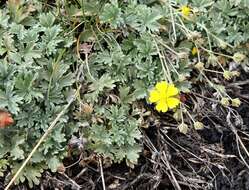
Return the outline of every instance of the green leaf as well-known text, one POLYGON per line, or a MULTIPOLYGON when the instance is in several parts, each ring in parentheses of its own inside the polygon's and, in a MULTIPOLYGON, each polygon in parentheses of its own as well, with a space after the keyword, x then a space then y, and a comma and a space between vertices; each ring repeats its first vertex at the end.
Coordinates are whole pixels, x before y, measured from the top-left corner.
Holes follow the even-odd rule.
POLYGON ((8 25, 9 17, 6 13, 7 12, 1 9, 0 10, 0 27, 6 28, 10 25, 8 25))
POLYGON ((16 135, 13 139, 15 141, 11 143, 13 144, 11 149, 10 152, 11 157, 13 157, 13 160, 16 160, 20 159, 20 160, 24 159, 24 151, 21 147, 20 145, 21 145, 25 142, 25 138, 24 136, 20 136, 16 135))
POLYGON ((59 35, 61 31, 61 27, 57 25, 55 25, 50 28, 48 28, 44 29, 44 35, 42 37, 42 44, 41 42, 40 47, 44 50, 47 55, 51 55, 56 53, 57 52, 57 48, 59 44, 59 43, 63 42, 63 38, 61 37, 59 37, 59 35))
POLYGON ((42 13, 39 17, 40 24, 44 27, 48 28, 53 26, 53 25, 55 21, 55 19, 54 15, 50 12, 48 13, 42 13))
POLYGON ((9 111, 14 114, 17 114, 20 110, 19 104, 23 103, 22 102, 23 98, 15 94, 17 93, 13 91, 13 86, 8 86, 7 85, 5 93, 4 91, 0 89, 0 107, 3 108, 8 108, 9 111))
MULTIPOLYGON (((42 164, 38 164, 40 165, 26 165, 22 172, 20 174, 17 178, 15 182, 15 184, 19 184, 20 182, 22 183, 27 179, 29 187, 32 188, 35 186, 33 185, 39 185, 40 181, 39 178, 40 178, 42 173, 46 167, 42 164)), ((13 168, 12 172, 15 174, 19 168, 20 168, 21 164, 16 164, 12 166, 13 168)))
POLYGON ((130 87, 121 87, 119 90, 120 96, 120 100, 121 104, 127 104, 131 103, 135 100, 135 96, 134 98, 133 94, 128 93, 130 92, 130 87))
POLYGON ((118 1, 116 0, 112 0, 111 3, 107 3, 104 7, 102 13, 101 11, 100 19, 102 23, 108 23, 112 26, 110 27, 116 28, 122 25, 123 22, 121 8, 119 8, 118 1))
POLYGON ((101 143, 102 145, 102 143, 106 145, 111 144, 110 134, 108 134, 104 126, 100 125, 93 125, 91 129, 91 133, 89 137, 90 139, 95 140, 93 141, 97 144, 101 143))
POLYGON ((145 34, 141 36, 141 38, 134 41, 134 45, 136 46, 138 50, 141 54, 143 56, 156 55, 157 53, 156 47, 152 37, 150 35, 146 34, 145 36, 145 34))
POLYGON ((0 159, 0 177, 3 177, 4 175, 5 169, 6 171, 8 164, 9 166, 8 160, 4 159, 0 159))
POLYGON ((25 72, 27 73, 21 73, 17 76, 15 84, 16 89, 17 88, 16 92, 19 96, 24 98, 24 100, 28 102, 28 103, 32 101, 33 98, 40 99, 44 98, 43 97, 43 94, 36 88, 34 87, 35 81, 38 77, 38 73, 34 74, 30 72, 25 72))
POLYGON ((126 152, 127 152, 126 155, 126 160, 127 164, 132 166, 133 165, 137 164, 138 158, 139 158, 139 154, 141 151, 141 147, 137 145, 135 146, 131 146, 127 147, 126 152))
POLYGON ((158 20, 162 18, 162 16, 158 10, 158 8, 151 8, 146 5, 134 3, 127 7, 126 15, 125 20, 126 18, 126 23, 137 30, 142 33, 148 31, 155 32, 159 31, 160 23, 159 25, 158 20))
POLYGON ((143 81, 139 80, 136 80, 134 83, 134 87, 135 91, 133 93, 134 97, 139 100, 140 99, 142 99, 146 97, 148 92, 148 90, 146 86, 143 81))
POLYGON ((104 74, 100 79, 93 81, 91 85, 90 84, 89 89, 91 93, 88 93, 86 96, 87 99, 92 102, 96 102, 99 100, 97 99, 99 95, 100 94, 105 90, 103 89, 113 89, 115 86, 114 81, 115 83, 115 81, 111 79, 111 78, 108 74, 104 74))
POLYGON ((55 157, 55 156, 47 160, 48 166, 49 168, 52 172, 56 172, 58 167, 59 166, 61 162, 60 161, 57 157, 55 157))

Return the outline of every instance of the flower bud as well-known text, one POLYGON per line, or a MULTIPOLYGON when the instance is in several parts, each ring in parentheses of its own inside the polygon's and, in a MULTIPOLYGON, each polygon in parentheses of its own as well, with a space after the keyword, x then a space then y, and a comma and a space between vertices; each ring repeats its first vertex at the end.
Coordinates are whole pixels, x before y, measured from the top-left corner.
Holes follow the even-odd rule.
POLYGON ((220 102, 223 106, 229 106, 230 105, 229 100, 229 98, 223 97, 222 98, 220 102))
POLYGON ((182 119, 181 116, 181 110, 179 109, 173 114, 173 118, 177 121, 180 121, 182 119))
POLYGON ((222 40, 218 40, 219 46, 220 47, 223 49, 226 49, 227 45, 226 42, 225 42, 222 40))
POLYGON ((186 76, 183 74, 179 74, 178 78, 179 76, 178 80, 181 82, 185 81, 186 80, 186 76))
POLYGON ((188 53, 184 52, 180 52, 176 55, 180 58, 178 59, 187 59, 188 57, 188 53))
POLYGON ((232 72, 227 70, 226 69, 223 73, 223 77, 227 80, 230 80, 233 76, 232 72))
POLYGON ((199 71, 203 71, 204 69, 204 63, 202 62, 198 62, 195 66, 195 68, 199 70, 199 71))
POLYGON ((192 40, 196 39, 201 38, 201 33, 196 31, 194 31, 187 34, 187 36, 188 40, 192 40))
POLYGON ((240 63, 247 57, 243 54, 239 53, 235 53, 233 56, 233 60, 237 63, 240 63))
POLYGON ((240 76, 240 72, 236 71, 231 71, 232 76, 235 77, 239 77, 240 76))
POLYGON ((204 126, 202 122, 197 122, 199 121, 195 122, 194 123, 194 127, 196 130, 200 130, 204 128, 204 126))
POLYGON ((211 54, 208 58, 208 63, 215 67, 216 66, 217 66, 218 59, 215 55, 211 54))
POLYGON ((188 125, 184 124, 186 123, 181 123, 178 127, 179 131, 184 134, 187 134, 188 130, 188 125))
POLYGON ((236 98, 231 100, 232 102, 232 106, 237 107, 239 107, 241 103, 240 99, 239 98, 236 98))

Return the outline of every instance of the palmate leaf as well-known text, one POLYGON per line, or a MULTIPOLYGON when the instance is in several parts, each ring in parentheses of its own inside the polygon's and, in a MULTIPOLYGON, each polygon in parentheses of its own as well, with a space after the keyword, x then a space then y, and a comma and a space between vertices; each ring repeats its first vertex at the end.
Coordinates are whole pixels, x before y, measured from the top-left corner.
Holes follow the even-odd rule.
MULTIPOLYGON (((23 183, 26 179, 28 182, 28 184, 31 189, 32 187, 33 189, 34 185, 38 185, 40 182, 39 178, 40 178, 42 173, 46 167, 42 162, 41 164, 31 165, 26 165, 22 172, 20 174, 17 178, 15 182, 15 184, 19 184, 20 182, 23 183)), ((16 165, 12 165, 12 173, 15 174, 20 167, 22 165, 19 163, 14 164, 16 165)))
POLYGON ((136 98, 133 93, 130 93, 130 87, 121 87, 119 90, 120 99, 120 103, 123 104, 128 104, 133 102, 136 98))
POLYGON ((22 159, 24 159, 24 151, 18 146, 16 146, 12 148, 10 152, 10 156, 13 157, 13 160, 22 159))
POLYGON ((38 77, 38 73, 34 74, 30 72, 25 72, 27 73, 21 73, 17 76, 15 84, 16 90, 17 88, 16 92, 21 98, 22 96, 27 103, 31 102, 33 98, 37 99, 41 99, 43 98, 43 94, 34 86, 35 82, 35 81, 38 77))
POLYGON ((8 33, 4 33, 3 36, 2 46, 1 48, 5 49, 6 52, 16 52, 17 49, 16 48, 14 44, 14 38, 13 40, 14 36, 12 34, 8 33))
POLYGON ((0 107, 3 108, 7 108, 11 113, 16 114, 20 111, 19 103, 20 105, 22 102, 23 98, 18 95, 17 95, 15 91, 13 91, 13 85, 8 85, 10 86, 7 86, 5 91, 4 91, 0 89, 0 107))
POLYGON ((44 35, 42 37, 42 41, 43 42, 39 43, 40 48, 44 50, 44 53, 48 54, 46 55, 51 55, 56 53, 57 52, 57 48, 59 44, 60 43, 64 41, 62 37, 60 36, 59 35, 61 31, 61 27, 57 25, 55 25, 50 28, 45 28, 44 31, 44 35))
POLYGON ((106 126, 98 125, 93 125, 90 133, 89 139, 93 140, 96 143, 94 144, 99 144, 110 145, 111 143, 111 139, 110 135, 107 131, 105 127, 106 126))
MULTIPOLYGON (((103 2, 102 0, 87 0, 89 1, 76 0, 80 3, 78 4, 81 4, 81 9, 82 7, 84 9, 84 13, 84 14, 88 16, 91 15, 95 15, 99 13, 101 9, 103 2)), ((82 13, 83 11, 79 11, 82 13)))
POLYGON ((51 158, 47 160, 48 165, 49 169, 53 172, 56 172, 58 167, 61 163, 59 159, 58 158, 54 156, 54 157, 51 158))
POLYGON ((14 66, 9 64, 5 62, 1 62, 1 59, 0 62, 0 90, 2 87, 2 90, 4 85, 6 85, 7 86, 11 84, 10 79, 12 79, 14 74, 16 71, 14 66))
POLYGON ((39 15, 39 20, 41 25, 46 28, 52 27, 55 21, 55 16, 50 12, 48 13, 43 13, 39 15))
POLYGON ((3 27, 3 28, 7 28, 8 26, 8 22, 10 17, 6 14, 5 10, 0 9, 0 28, 3 27))
POLYGON ((89 138, 92 142, 90 146, 98 153, 110 158, 115 162, 120 162, 125 158, 127 162, 131 166, 136 163, 139 156, 141 149, 138 142, 141 137, 141 134, 138 128, 139 122, 134 118, 129 116, 129 107, 123 104, 120 106, 114 106, 114 105, 97 110, 98 114, 104 116, 107 120, 107 127, 103 125, 99 125, 95 124, 89 130, 89 138))
POLYGON ((135 90, 134 89, 133 95, 137 100, 145 98, 148 92, 148 88, 142 80, 136 80, 133 85, 135 90))
MULTIPOLYGON (((202 8, 211 6, 214 2, 215 1, 209 0, 192 0, 193 6, 196 7, 202 8)), ((185 4, 187 4, 186 2, 185 4)))
POLYGON ((36 49, 35 50, 34 44, 33 46, 31 42, 30 44, 26 46, 27 47, 23 49, 21 53, 22 53, 23 56, 22 57, 24 58, 25 62, 33 62, 33 60, 37 58, 41 58, 42 54, 42 52, 40 50, 36 49))
MULTIPOLYGON (((60 82, 60 81, 62 78, 66 78, 68 79, 71 77, 65 77, 65 75, 68 71, 70 66, 62 62, 50 61, 47 66, 47 70, 43 72, 43 76, 45 80, 50 81, 55 84, 55 83, 60 82)), ((74 81, 69 80, 70 82, 70 83, 74 81)))
POLYGON ((11 143, 10 141, 6 141, 6 136, 4 131, 3 130, 5 129, 1 129, 0 134, 0 159, 4 158, 5 155, 10 151, 11 147, 11 143))
POLYGON ((137 120, 136 120, 133 118, 129 118, 127 125, 127 127, 125 129, 126 139, 125 144, 133 146, 134 145, 138 142, 135 142, 140 139, 142 136, 138 128, 138 124, 137 120))
POLYGON ((116 28, 122 25, 123 22, 121 8, 119 8, 118 1, 116 0, 112 0, 111 3, 107 3, 104 7, 102 12, 100 16, 100 19, 102 23, 108 23, 112 26, 110 27, 116 28))
POLYGON ((88 101, 93 102, 98 102, 98 97, 104 90, 105 89, 113 89, 115 86, 114 81, 115 83, 115 81, 111 79, 111 78, 108 74, 104 74, 106 75, 101 76, 101 78, 92 82, 92 83, 89 87, 89 89, 90 93, 86 94, 86 97, 88 101))
POLYGON ((140 32, 142 33, 148 31, 154 32, 159 31, 160 24, 158 22, 159 19, 163 17, 162 16, 158 10, 159 9, 147 7, 149 6, 142 4, 131 3, 128 7, 127 7, 124 18, 126 22, 126 24, 134 28, 140 32))
POLYGON ((138 48, 137 49, 142 56, 156 55, 157 53, 157 52, 154 40, 153 39, 149 34, 143 34, 140 38, 134 41, 134 45, 138 48))
POLYGON ((158 13, 160 12, 153 8, 150 8, 144 5, 141 5, 137 7, 137 11, 138 17, 140 20, 141 24, 139 28, 140 28, 140 32, 145 32, 146 30, 146 29, 153 32, 159 31, 159 26, 160 26, 158 22, 157 21, 163 16, 158 13))
POLYGON ((25 136, 15 135, 13 139, 12 140, 12 147, 10 149, 10 156, 13 157, 13 160, 20 160, 24 159, 24 150, 21 148, 21 144, 22 146, 25 142, 25 136))
MULTIPOLYGON (((15 173, 26 155, 31 151, 34 145, 56 116, 67 102, 67 93, 73 90, 72 86, 75 81, 75 77, 71 70, 70 66, 76 62, 75 52, 71 46, 74 42, 73 37, 73 33, 64 37, 64 31, 61 24, 55 24, 55 19, 54 12, 40 14, 34 11, 32 15, 28 15, 29 11, 26 6, 28 3, 18 5, 20 7, 15 7, 15 2, 19 4, 19 1, 11 0, 13 7, 11 9, 11 16, 4 5, 0 12, 0 109, 6 108, 12 115, 15 122, 12 126, 0 130, 0 158, 6 158, 10 162, 11 173, 15 173), (26 133, 23 137, 21 132, 26 133)), ((64 158, 66 150, 67 139, 71 137, 70 129, 64 130, 69 121, 73 127, 75 123, 66 115, 60 118, 56 131, 52 132, 37 154, 31 160, 17 180, 16 183, 28 181, 30 188, 39 183, 41 174, 48 165, 52 171, 55 171, 59 160, 64 158)), ((30 11, 35 9, 30 3, 30 11)), ((74 131, 76 134, 79 130, 75 127, 74 131)), ((4 167, 0 166, 0 175, 2 171, 4 167)), ((41 5, 38 9, 42 10, 41 5)), ((39 4, 38 1, 34 4, 39 4)))
POLYGON ((139 153, 141 152, 141 147, 139 145, 135 145, 133 146, 127 146, 126 149, 124 149, 126 152, 126 162, 128 166, 133 167, 134 167, 135 163, 136 165, 139 157, 139 153))
POLYGON ((15 34, 19 40, 23 40, 26 33, 25 34, 25 29, 23 25, 15 23, 12 23, 8 26, 10 27, 9 31, 13 34, 15 34))

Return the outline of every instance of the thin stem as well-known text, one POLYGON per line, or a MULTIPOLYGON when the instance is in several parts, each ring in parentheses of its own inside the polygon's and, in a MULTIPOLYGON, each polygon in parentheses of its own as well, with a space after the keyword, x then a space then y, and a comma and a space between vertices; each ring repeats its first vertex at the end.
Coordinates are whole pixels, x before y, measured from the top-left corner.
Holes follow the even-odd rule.
POLYGON ((101 175, 102 183, 103 190, 106 190, 105 183, 105 181, 103 171, 102 161, 100 157, 99 159, 100 171, 101 175))

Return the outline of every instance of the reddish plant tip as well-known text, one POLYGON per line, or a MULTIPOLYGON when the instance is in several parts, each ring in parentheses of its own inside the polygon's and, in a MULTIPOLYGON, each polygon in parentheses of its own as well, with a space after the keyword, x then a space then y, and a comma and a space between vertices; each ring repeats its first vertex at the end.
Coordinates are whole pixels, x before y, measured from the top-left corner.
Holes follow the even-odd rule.
POLYGON ((185 97, 185 94, 180 94, 180 100, 183 104, 184 103, 187 101, 186 95, 185 97))
POLYGON ((0 128, 4 128, 13 124, 14 122, 14 121, 10 113, 4 111, 0 111, 0 128))

